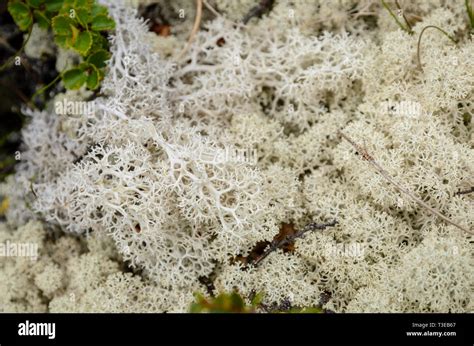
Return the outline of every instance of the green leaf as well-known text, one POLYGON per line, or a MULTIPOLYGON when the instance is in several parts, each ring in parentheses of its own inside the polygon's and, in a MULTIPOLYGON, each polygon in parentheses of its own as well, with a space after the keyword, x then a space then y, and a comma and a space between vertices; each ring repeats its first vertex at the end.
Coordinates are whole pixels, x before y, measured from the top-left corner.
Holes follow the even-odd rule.
POLYGON ((91 52, 93 52, 101 50, 108 50, 108 43, 107 39, 103 37, 100 33, 94 32, 92 32, 93 40, 93 45, 91 49, 91 52))
POLYGON ((252 300, 251 303, 252 306, 257 306, 261 304, 263 300, 264 295, 263 292, 256 293, 252 300))
POLYGON ((74 2, 74 6, 76 9, 81 8, 83 8, 89 11, 91 11, 94 0, 75 0, 74 2))
POLYGON ((48 29, 51 24, 51 23, 44 11, 34 10, 34 16, 39 26, 43 29, 48 29))
POLYGON ((69 16, 65 15, 58 15, 52 19, 52 25, 53 31, 55 35, 66 36, 72 37, 73 33, 72 31, 72 27, 74 27, 74 22, 69 16))
POLYGON ((244 309, 245 305, 245 303, 241 296, 235 292, 233 292, 230 297, 230 301, 229 304, 231 305, 232 309, 235 309, 239 311, 244 309))
MULTIPOLYGON (((74 0, 63 0, 62 3, 61 7, 59 10, 59 14, 61 15, 65 15, 70 16, 71 14, 71 10, 74 10, 75 13, 74 2, 74 0)), ((74 16, 75 18, 75 15, 74 16)))
POLYGON ((45 1, 43 0, 26 0, 27 3, 30 7, 37 8, 45 1))
POLYGON ((58 22, 53 19, 52 25, 55 33, 56 33, 55 38, 57 44, 64 48, 73 48, 76 43, 78 37, 81 31, 72 24, 75 22, 66 15, 56 16, 65 19, 65 21, 61 20, 59 25, 54 25, 58 22), (66 24, 70 24, 67 28, 66 24))
POLYGON ((108 51, 101 49, 103 50, 99 50, 92 54, 88 57, 87 62, 91 64, 100 69, 106 66, 106 61, 110 59, 110 54, 108 51))
POLYGON ((96 31, 100 31, 111 30, 115 28, 115 23, 112 18, 102 14, 100 14, 92 18, 91 26, 92 30, 96 31))
POLYGON ((91 22, 92 18, 92 17, 90 13, 87 9, 83 8, 78 8, 76 11, 76 17, 79 23, 80 23, 82 27, 87 28, 87 24, 91 22))
POLYGON ((89 75, 87 79, 87 88, 91 90, 94 90, 98 88, 100 81, 100 77, 99 70, 93 65, 89 65, 90 67, 90 71, 89 75))
POLYGON ((91 13, 92 17, 95 17, 99 15, 106 15, 108 14, 108 10, 107 7, 100 5, 94 3, 92 7, 92 9, 91 13))
POLYGON ((45 5, 48 12, 58 12, 62 7, 64 1, 62 0, 48 0, 45 5))
POLYGON ((74 68, 64 72, 62 75, 62 79, 64 84, 67 89, 71 89, 73 90, 78 89, 87 81, 88 77, 86 73, 83 69, 79 68, 74 68))
POLYGON ((90 49, 92 45, 92 36, 90 32, 86 31, 79 33, 72 47, 75 50, 79 53, 84 56, 87 55, 87 54, 90 49))
POLYGON ((69 48, 74 48, 75 45, 77 40, 80 33, 80 30, 73 25, 70 26, 72 34, 69 37, 68 35, 67 43, 69 48))
POLYGON ((13 18, 16 24, 17 24, 21 31, 27 31, 33 23, 33 17, 28 6, 17 0, 9 2, 8 6, 8 10, 10 14, 13 18))

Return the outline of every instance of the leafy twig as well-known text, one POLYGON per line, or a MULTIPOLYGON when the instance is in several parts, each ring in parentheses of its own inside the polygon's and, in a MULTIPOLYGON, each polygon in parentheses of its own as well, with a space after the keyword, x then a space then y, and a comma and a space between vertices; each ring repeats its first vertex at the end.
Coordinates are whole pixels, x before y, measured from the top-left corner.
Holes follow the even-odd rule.
POLYGON ((355 142, 349 137, 340 131, 338 131, 340 136, 350 143, 357 151, 365 161, 369 162, 382 176, 398 190, 402 192, 408 196, 419 205, 426 209, 433 214, 445 221, 445 222, 454 226, 469 234, 474 234, 474 232, 452 221, 438 211, 431 207, 395 181, 393 179, 385 169, 378 163, 375 160, 367 151, 367 150, 355 142))
POLYGON ((254 267, 258 267, 263 260, 271 253, 284 246, 295 241, 298 238, 303 238, 306 233, 317 230, 323 230, 328 227, 332 227, 336 225, 338 221, 334 220, 330 222, 323 224, 311 223, 307 225, 302 229, 293 234, 291 234, 280 240, 274 239, 271 243, 268 249, 259 257, 252 263, 254 267))
POLYGON ((457 41, 445 31, 437 26, 433 25, 429 25, 425 27, 424 27, 420 33, 418 40, 417 47, 417 55, 418 65, 420 69, 420 70, 424 71, 423 70, 420 57, 420 52, 421 40, 422 36, 426 29, 433 28, 438 30, 445 35, 456 45, 457 43, 457 41))

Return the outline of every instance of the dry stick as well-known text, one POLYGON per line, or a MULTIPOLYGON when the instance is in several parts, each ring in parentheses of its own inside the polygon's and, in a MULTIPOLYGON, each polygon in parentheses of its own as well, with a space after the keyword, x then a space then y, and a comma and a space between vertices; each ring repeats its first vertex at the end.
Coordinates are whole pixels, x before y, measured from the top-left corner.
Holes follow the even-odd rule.
POLYGON ((177 61, 184 55, 191 45, 197 32, 198 32, 202 17, 203 0, 196 0, 197 7, 195 19, 193 27, 190 35, 186 45, 176 58, 177 61))
POLYGON ((375 160, 367 151, 367 150, 356 143, 349 137, 340 131, 338 131, 339 135, 349 142, 357 151, 361 156, 365 160, 371 164, 385 179, 393 185, 400 191, 409 196, 415 202, 443 220, 447 223, 452 225, 470 234, 474 234, 474 232, 463 227, 452 221, 438 211, 434 209, 414 195, 392 179, 387 171, 378 164, 375 160))
POLYGON ((303 238, 305 233, 312 231, 319 230, 323 230, 328 227, 332 227, 336 225, 338 221, 334 220, 330 222, 323 224, 311 223, 307 225, 301 230, 291 235, 286 236, 286 237, 279 241, 273 240, 268 249, 259 257, 252 263, 256 267, 272 252, 292 242, 298 238, 303 238))

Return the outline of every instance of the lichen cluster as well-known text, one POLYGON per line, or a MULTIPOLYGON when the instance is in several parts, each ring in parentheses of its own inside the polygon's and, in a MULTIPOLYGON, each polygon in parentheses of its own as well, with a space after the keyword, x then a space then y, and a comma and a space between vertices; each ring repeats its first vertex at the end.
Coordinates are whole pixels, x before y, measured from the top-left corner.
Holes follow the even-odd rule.
POLYGON ((55 114, 54 102, 90 100, 90 93, 82 90, 56 95, 46 110, 24 110, 32 119, 23 132, 23 147, 16 173, 0 186, 0 192, 10 200, 5 222, 1 225, 0 240, 35 242, 39 247, 39 259, 35 263, 24 258, 0 257, 0 311, 187 312, 196 291, 206 296, 237 290, 249 303, 253 294, 261 291, 264 304, 273 305, 286 301, 297 307, 317 306, 324 294, 323 308, 339 312, 467 312, 473 310, 471 287, 473 283, 472 235, 448 224, 399 192, 339 137, 338 130, 360 143, 395 180, 436 210, 472 231, 474 223, 474 194, 458 194, 474 185, 473 99, 474 95, 474 44, 463 2, 434 0, 403 3, 404 12, 412 22, 413 34, 401 29, 379 1, 276 1, 269 13, 244 25, 238 23, 255 2, 218 0, 206 2, 221 14, 214 16, 206 7, 201 27, 188 51, 180 57, 194 14, 194 1, 172 1, 157 1, 166 14, 184 9, 185 17, 170 16, 171 36, 163 37, 150 32, 132 2, 103 1, 117 25, 110 39, 111 56, 92 114, 55 114), (337 226, 306 234, 289 249, 273 251, 258 267, 240 260, 279 234, 284 223, 300 229, 308 223, 337 220, 337 226), (457 38, 456 45, 436 30, 423 33, 421 69, 417 62, 417 37, 426 25, 436 25, 457 38), (216 153, 252 149, 259 160, 216 159, 216 153))

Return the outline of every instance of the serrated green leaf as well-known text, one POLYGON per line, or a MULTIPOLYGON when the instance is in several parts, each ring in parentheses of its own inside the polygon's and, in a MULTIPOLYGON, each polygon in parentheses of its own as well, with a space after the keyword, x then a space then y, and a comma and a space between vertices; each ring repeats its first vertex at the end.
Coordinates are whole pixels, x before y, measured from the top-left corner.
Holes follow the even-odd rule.
POLYGON ((55 16, 52 20, 52 25, 53 31, 55 35, 66 36, 73 36, 72 27, 74 27, 74 21, 66 15, 57 15, 59 16, 55 16))
POLYGON ((8 10, 10 14, 21 31, 27 31, 33 23, 33 17, 28 6, 20 1, 11 1, 8 5, 8 10))
MULTIPOLYGON (((66 15, 70 16, 71 14, 71 10, 74 10, 75 12, 74 4, 74 0, 63 0, 62 3, 61 7, 59 10, 59 14, 62 15, 66 15)), ((75 18, 75 15, 74 16, 75 18)))
POLYGON ((95 52, 101 50, 108 50, 108 43, 107 39, 103 37, 100 33, 94 32, 92 32, 93 40, 93 44, 91 50, 91 52, 95 52))
POLYGON ((115 23, 112 18, 102 14, 96 16, 92 18, 91 26, 92 30, 97 31, 102 31, 111 30, 115 28, 115 23))
POLYGON ((87 24, 91 22, 92 18, 89 11, 87 9, 83 8, 79 8, 76 10, 76 14, 78 22, 80 23, 82 27, 87 28, 87 24))
POLYGON ((44 11, 34 10, 34 17, 39 26, 43 29, 48 29, 51 24, 51 23, 44 11))
POLYGON ((87 81, 88 77, 86 73, 83 69, 79 68, 74 68, 64 72, 62 75, 62 79, 64 84, 67 89, 74 90, 78 89, 87 81))
POLYGON ((106 61, 110 59, 110 53, 105 50, 102 49, 95 52, 88 57, 87 62, 91 64, 100 69, 106 66, 106 61))
POLYGON ((75 44, 78 36, 80 32, 75 26, 75 21, 70 18, 66 15, 60 15, 53 18, 51 25, 53 29, 54 35, 54 39, 58 45, 64 48, 72 48, 75 44))
POLYGON ((68 42, 67 44, 68 38, 68 36, 58 35, 57 34, 54 38, 55 43, 59 46, 63 48, 67 48, 68 46, 68 42))
POLYGON ((94 65, 90 65, 90 70, 89 75, 87 79, 87 88, 91 90, 95 90, 98 88, 100 81, 100 75, 99 71, 94 65))
POLYGON ((61 9, 63 4, 63 0, 48 0, 45 5, 47 13, 48 12, 54 13, 57 12, 61 9))
POLYGON ((75 50, 80 54, 84 56, 88 53, 92 45, 92 36, 90 32, 86 31, 79 33, 72 47, 75 50))

